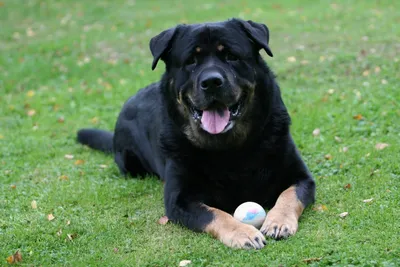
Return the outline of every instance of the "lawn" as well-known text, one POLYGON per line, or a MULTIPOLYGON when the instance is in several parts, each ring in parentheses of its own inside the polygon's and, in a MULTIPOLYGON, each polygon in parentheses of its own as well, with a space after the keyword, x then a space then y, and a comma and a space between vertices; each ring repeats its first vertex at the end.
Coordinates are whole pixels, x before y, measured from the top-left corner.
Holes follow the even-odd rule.
POLYGON ((394 1, 235 1, 189 1, 161 0, 67 1, 1 0, 0 5, 0 265, 7 264, 6 258, 19 250, 23 259, 22 264, 32 266, 64 265, 71 266, 178 266, 181 260, 192 260, 192 266, 286 266, 319 265, 400 266, 400 260, 400 32, 400 1, 394 1), (286 240, 278 241, 270 240, 264 249, 257 251, 231 250, 205 234, 194 233, 174 224, 159 225, 156 221, 164 215, 162 184, 152 176, 142 180, 121 177, 111 157, 88 149, 75 143, 75 131, 83 126, 113 129, 116 117, 124 101, 142 87, 160 78, 164 67, 162 63, 152 72, 149 39, 161 31, 176 24, 223 20, 232 17, 238 17, 268 24, 270 31, 270 45, 275 57, 265 59, 276 74, 293 121, 292 134, 317 182, 317 202, 304 212, 297 235, 286 240))

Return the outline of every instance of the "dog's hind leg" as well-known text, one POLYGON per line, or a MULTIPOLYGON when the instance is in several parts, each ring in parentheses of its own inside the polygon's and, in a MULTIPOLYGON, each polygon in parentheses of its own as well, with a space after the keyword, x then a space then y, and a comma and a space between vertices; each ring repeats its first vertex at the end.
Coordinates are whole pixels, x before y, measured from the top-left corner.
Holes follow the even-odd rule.
POLYGON ((149 173, 144 167, 139 159, 132 151, 126 150, 123 151, 115 153, 115 161, 121 173, 121 174, 125 175, 129 174, 133 177, 142 177, 149 173))

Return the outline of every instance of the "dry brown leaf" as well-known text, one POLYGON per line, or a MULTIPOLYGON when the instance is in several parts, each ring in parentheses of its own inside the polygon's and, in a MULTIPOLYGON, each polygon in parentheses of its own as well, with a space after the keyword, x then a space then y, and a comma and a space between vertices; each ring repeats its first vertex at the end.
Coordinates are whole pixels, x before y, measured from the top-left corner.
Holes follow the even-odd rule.
POLYGON ((389 146, 389 144, 385 143, 380 143, 376 144, 375 148, 378 150, 382 150, 389 146))
POLYGON ((51 221, 55 219, 54 215, 52 214, 48 214, 47 217, 48 221, 51 221))
POLYGON ((56 120, 60 123, 64 123, 65 122, 65 118, 62 116, 61 116, 56 120))
POLYGON ((73 159, 74 157, 74 156, 70 154, 66 154, 64 157, 67 159, 73 159))
POLYGON ((191 260, 182 260, 181 262, 180 260, 179 266, 182 267, 186 266, 190 264, 191 264, 191 260))
POLYGON ((356 114, 358 115, 354 115, 353 118, 353 119, 358 120, 362 120, 363 118, 364 117, 360 114, 356 114))
POLYGON ((37 209, 37 203, 34 199, 31 203, 32 210, 33 209, 37 209))
POLYGON ((29 90, 26 94, 27 97, 33 97, 35 94, 36 93, 32 90, 29 90))
POLYGON ((61 175, 59 178, 60 180, 65 181, 69 180, 68 176, 65 175, 61 175))
POLYGON ((287 61, 292 63, 295 62, 296 62, 296 58, 293 56, 290 57, 289 58, 288 56, 287 61))
POLYGON ((97 124, 99 121, 100 120, 96 117, 94 117, 91 119, 91 123, 93 124, 97 124))
POLYGON ((314 262, 319 261, 323 258, 321 257, 317 257, 319 258, 311 258, 303 259, 303 262, 306 263, 310 263, 314 262))
POLYGON ((315 211, 323 211, 321 212, 326 211, 329 209, 325 206, 327 205, 320 204, 316 206, 312 209, 315 211))
POLYGON ((345 185, 344 188, 346 189, 350 189, 351 188, 351 184, 349 183, 345 185))
POLYGON ((77 233, 72 233, 74 234, 67 234, 68 239, 71 241, 72 241, 78 236, 77 233))
POLYGON ((340 137, 336 136, 334 138, 336 142, 341 142, 342 140, 340 137))
POLYGON ((13 189, 16 189, 16 184, 15 186, 14 184, 10 186, 12 190, 13 189))
POLYGON ((338 215, 342 218, 343 218, 347 217, 349 213, 347 212, 343 212, 338 215))
POLYGON ((84 164, 84 160, 80 159, 76 160, 74 163, 76 165, 80 165, 84 164))
POLYGON ((364 203, 368 203, 373 201, 373 198, 369 198, 371 199, 367 199, 363 200, 364 203))
POLYGON ((37 112, 33 109, 31 109, 27 111, 27 115, 31 117, 35 115, 36 113, 37 112))
POLYGON ((169 220, 167 216, 163 216, 158 220, 158 224, 163 225, 167 224, 169 220))
POLYGON ((22 262, 22 255, 19 251, 18 249, 14 254, 8 257, 7 257, 6 261, 10 264, 13 264, 18 262, 22 262))
POLYGON ((314 137, 315 136, 319 136, 320 134, 320 130, 321 129, 317 128, 315 129, 314 129, 312 133, 314 137))

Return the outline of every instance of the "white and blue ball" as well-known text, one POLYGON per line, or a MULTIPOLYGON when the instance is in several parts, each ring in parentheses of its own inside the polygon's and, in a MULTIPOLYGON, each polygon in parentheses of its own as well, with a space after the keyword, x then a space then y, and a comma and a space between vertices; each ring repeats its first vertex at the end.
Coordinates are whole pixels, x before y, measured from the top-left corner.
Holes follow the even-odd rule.
POLYGON ((260 228, 265 220, 266 216, 266 213, 262 206, 254 202, 246 202, 240 205, 239 205, 235 211, 233 216, 238 220, 243 223, 247 224, 252 225, 258 229, 260 228))

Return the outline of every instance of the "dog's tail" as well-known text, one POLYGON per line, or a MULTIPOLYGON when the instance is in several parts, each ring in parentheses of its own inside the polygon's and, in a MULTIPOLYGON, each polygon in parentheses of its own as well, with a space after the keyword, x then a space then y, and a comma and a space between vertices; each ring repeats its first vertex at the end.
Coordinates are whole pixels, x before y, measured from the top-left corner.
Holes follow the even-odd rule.
POLYGON ((96 150, 98 150, 107 153, 112 153, 113 149, 113 133, 108 131, 95 129, 82 129, 78 131, 77 136, 77 141, 82 144, 86 145, 96 150))

